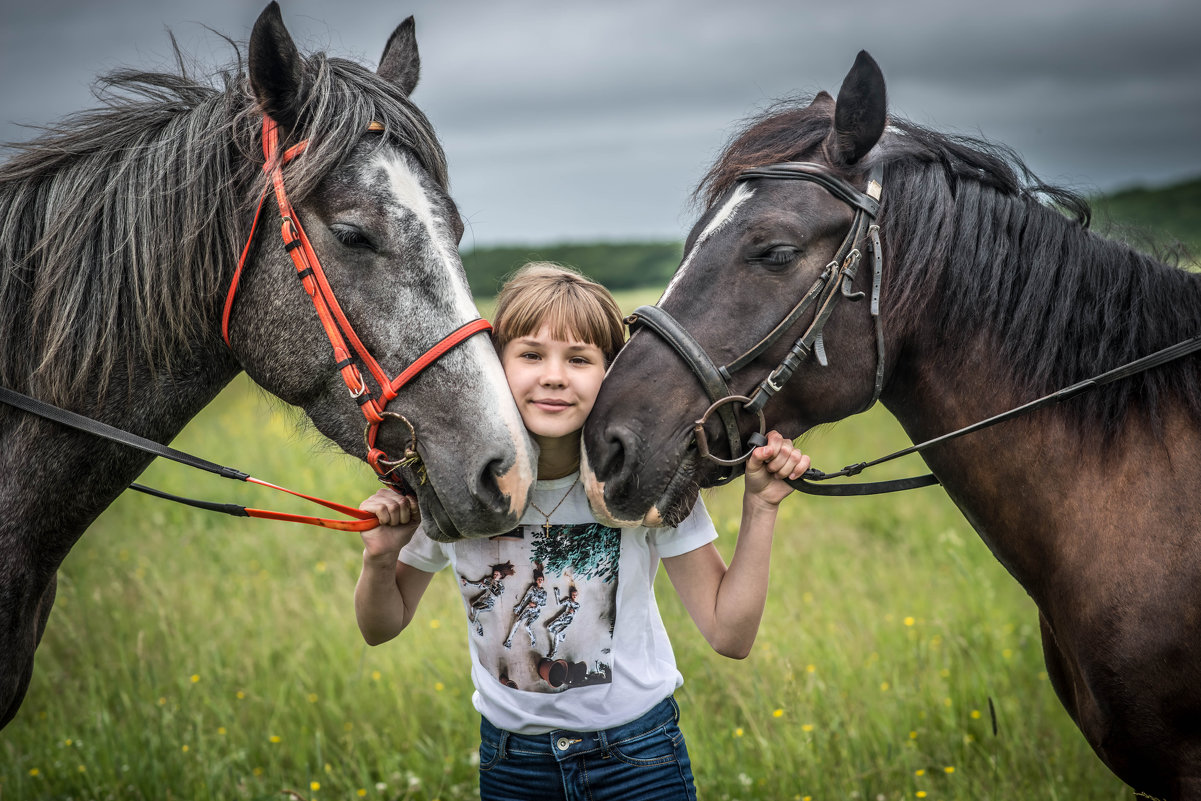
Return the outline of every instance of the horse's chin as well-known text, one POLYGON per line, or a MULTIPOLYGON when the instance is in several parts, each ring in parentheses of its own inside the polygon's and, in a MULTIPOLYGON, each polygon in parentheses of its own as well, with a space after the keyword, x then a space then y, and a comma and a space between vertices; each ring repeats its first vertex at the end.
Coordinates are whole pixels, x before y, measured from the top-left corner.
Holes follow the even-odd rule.
POLYGON ((454 524, 437 495, 429 485, 418 485, 417 490, 418 500, 422 515, 422 525, 424 533, 436 542, 456 542, 466 537, 454 524))
POLYGON ((426 535, 435 541, 449 543, 470 539, 478 539, 495 536, 515 528, 518 524, 517 518, 513 519, 511 524, 496 530, 496 520, 491 520, 486 523, 480 522, 487 529, 479 529, 475 532, 461 528, 457 525, 432 487, 428 483, 417 486, 418 501, 422 516, 422 527, 426 535))
POLYGON ((588 465, 586 453, 581 471, 585 477, 585 487, 593 515, 601 524, 623 527, 645 526, 654 528, 676 526, 683 522, 691 512, 698 498, 700 486, 697 482, 696 472, 698 465, 694 452, 686 454, 669 479, 658 499, 639 517, 624 518, 610 508, 605 497, 606 484, 599 481, 588 465))
POLYGON ((700 485, 697 480, 698 462, 695 452, 690 451, 682 460, 659 498, 643 518, 643 525, 654 527, 672 527, 680 525, 691 513, 699 496, 700 485))

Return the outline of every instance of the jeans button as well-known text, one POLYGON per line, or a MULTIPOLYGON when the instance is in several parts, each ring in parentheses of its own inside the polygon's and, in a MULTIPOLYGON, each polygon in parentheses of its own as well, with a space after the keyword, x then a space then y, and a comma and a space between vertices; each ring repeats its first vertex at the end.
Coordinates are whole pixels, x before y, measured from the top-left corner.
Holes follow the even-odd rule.
POLYGON ((559 750, 564 751, 568 749, 571 744, 567 737, 560 737, 556 742, 556 746, 559 750))

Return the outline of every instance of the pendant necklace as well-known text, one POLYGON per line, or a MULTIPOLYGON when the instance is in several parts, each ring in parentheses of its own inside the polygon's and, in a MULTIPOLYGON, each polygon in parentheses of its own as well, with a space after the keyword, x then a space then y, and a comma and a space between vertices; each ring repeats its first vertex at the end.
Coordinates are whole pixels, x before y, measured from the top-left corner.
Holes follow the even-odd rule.
POLYGON ((544 534, 549 536, 550 524, 549 519, 571 493, 574 488, 579 482, 580 476, 577 474, 576 478, 569 487, 567 491, 555 506, 549 512, 545 512, 534 503, 531 498, 530 506, 536 511, 544 516, 546 522, 543 524, 544 534))

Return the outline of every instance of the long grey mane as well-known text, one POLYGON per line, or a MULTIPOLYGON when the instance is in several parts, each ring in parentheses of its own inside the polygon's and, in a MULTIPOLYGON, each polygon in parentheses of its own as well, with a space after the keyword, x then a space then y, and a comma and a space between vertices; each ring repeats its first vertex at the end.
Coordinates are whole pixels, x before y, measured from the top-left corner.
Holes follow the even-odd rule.
MULTIPOLYGON (((237 66, 220 74, 215 86, 195 81, 182 68, 177 75, 119 70, 100 81, 99 108, 73 115, 29 143, 10 145, 16 153, 0 169, 0 383, 62 405, 83 392, 101 397, 120 372, 131 381, 138 370, 170 371, 173 356, 201 340, 212 341, 214 310, 220 307, 265 180, 262 175, 261 120, 239 58, 237 66)), ((373 120, 387 128, 380 140, 409 148, 443 189, 448 183, 445 156, 427 119, 396 87, 358 64, 317 53, 306 59, 307 104, 287 144, 309 139, 309 147, 285 171, 290 198, 299 203, 348 154, 373 120)))

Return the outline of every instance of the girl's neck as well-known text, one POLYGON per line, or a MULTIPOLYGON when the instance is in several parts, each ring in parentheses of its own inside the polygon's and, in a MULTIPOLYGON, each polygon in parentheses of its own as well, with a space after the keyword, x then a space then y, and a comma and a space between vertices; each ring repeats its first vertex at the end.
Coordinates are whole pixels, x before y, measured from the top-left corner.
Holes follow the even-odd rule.
POLYGON ((561 437, 544 437, 534 434, 533 438, 539 446, 538 480, 550 480, 568 476, 579 469, 580 459, 580 431, 561 437))

